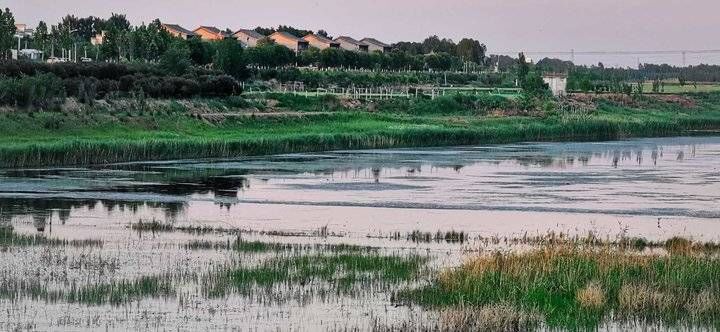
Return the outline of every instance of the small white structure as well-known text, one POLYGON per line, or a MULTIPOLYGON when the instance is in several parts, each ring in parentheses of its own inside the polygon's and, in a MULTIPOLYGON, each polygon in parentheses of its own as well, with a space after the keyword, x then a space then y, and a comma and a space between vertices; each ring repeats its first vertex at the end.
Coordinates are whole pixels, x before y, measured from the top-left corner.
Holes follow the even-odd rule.
POLYGON ((24 58, 33 61, 42 61, 43 56, 43 52, 39 50, 35 49, 23 49, 19 51, 20 57, 20 58, 24 58))
POLYGON ((34 33, 33 29, 28 27, 27 24, 17 23, 15 25, 16 30, 15 35, 15 36, 19 38, 32 37, 34 33))
POLYGON ((566 94, 567 84, 567 74, 551 73, 545 73, 543 76, 543 81, 548 84, 549 88, 554 96, 563 96, 566 94))

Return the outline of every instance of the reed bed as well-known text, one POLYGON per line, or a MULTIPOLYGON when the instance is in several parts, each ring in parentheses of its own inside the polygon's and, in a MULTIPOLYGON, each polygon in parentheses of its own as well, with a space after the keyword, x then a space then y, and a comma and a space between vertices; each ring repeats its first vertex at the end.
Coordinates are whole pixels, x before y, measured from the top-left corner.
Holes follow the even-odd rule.
POLYGON ((202 288, 205 294, 210 297, 225 296, 232 292, 243 294, 262 293, 277 293, 308 288, 310 293, 334 293, 338 295, 346 295, 356 291, 362 292, 383 290, 388 291, 395 285, 416 280, 420 270, 429 258, 414 254, 403 255, 383 254, 374 251, 360 252, 354 247, 344 247, 332 248, 329 252, 307 253, 273 258, 253 267, 241 266, 232 266, 221 268, 207 275, 202 281, 202 288))
MULTIPOLYGON (((182 117, 178 120, 153 118, 135 119, 129 123, 107 123, 75 128, 71 130, 52 130, 20 131, 12 128, 0 147, 0 167, 20 167, 100 164, 144 160, 164 160, 188 158, 229 158, 242 156, 349 149, 362 149, 440 146, 503 143, 522 141, 601 140, 638 136, 660 136, 681 134, 689 130, 717 130, 720 126, 720 113, 710 107, 705 111, 687 111, 681 114, 676 111, 662 110, 637 110, 607 107, 607 109, 582 119, 567 119, 560 116, 534 117, 486 117, 436 114, 425 116, 382 112, 374 113, 342 111, 327 114, 279 119, 251 119, 243 121, 228 121, 212 125, 196 119, 182 117), (139 124, 152 123, 159 127, 149 129, 139 124)), ((13 128, 33 128, 22 124, 29 119, 18 122, 13 128)))
POLYGON ((509 305, 523 313, 539 313, 548 327, 568 329, 592 329, 609 320, 660 323, 670 326, 719 326, 720 316, 720 259, 688 241, 674 239, 667 242, 668 248, 677 247, 662 254, 646 254, 609 247, 600 248, 577 245, 548 245, 526 252, 500 252, 480 254, 467 260, 462 266, 442 272, 429 286, 397 293, 398 300, 422 304, 439 308, 480 308, 499 305, 509 305))
POLYGON ((9 226, 0 227, 0 250, 6 248, 12 247, 35 246, 40 246, 61 247, 65 246, 78 247, 103 247, 103 241, 94 239, 76 240, 59 239, 55 238, 49 238, 43 235, 36 234, 32 235, 19 234, 15 232, 13 228, 9 226))

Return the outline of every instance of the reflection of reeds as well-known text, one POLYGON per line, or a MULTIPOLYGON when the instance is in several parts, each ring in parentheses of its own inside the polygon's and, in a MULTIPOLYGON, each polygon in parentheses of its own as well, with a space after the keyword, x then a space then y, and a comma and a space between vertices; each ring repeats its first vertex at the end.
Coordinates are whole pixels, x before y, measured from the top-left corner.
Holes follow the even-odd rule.
POLYGON ((18 246, 48 246, 59 247, 63 246, 80 247, 103 247, 103 241, 94 239, 76 240, 72 240, 49 238, 42 235, 28 235, 16 233, 12 227, 7 226, 5 227, 0 227, 0 248, 18 246))
POLYGON ((720 311, 720 261, 715 255, 691 249, 704 247, 687 240, 673 239, 667 243, 667 254, 650 255, 608 247, 601 248, 576 245, 549 245, 528 252, 483 254, 471 258, 458 268, 445 271, 428 287, 400 293, 399 298, 430 305, 483 307, 488 305, 509 304, 520 310, 541 312, 549 326, 567 328, 596 327, 612 313, 615 317, 676 323, 687 322, 717 324, 720 311))
MULTIPOLYGON (((452 243, 463 243, 467 241, 470 236, 466 233, 461 231, 459 232, 454 230, 450 231, 424 232, 419 230, 415 230, 404 235, 399 232, 392 233, 388 236, 374 236, 376 238, 385 238, 393 240, 405 240, 418 243, 443 242, 452 243)), ((367 236, 370 238, 373 236, 367 236)))

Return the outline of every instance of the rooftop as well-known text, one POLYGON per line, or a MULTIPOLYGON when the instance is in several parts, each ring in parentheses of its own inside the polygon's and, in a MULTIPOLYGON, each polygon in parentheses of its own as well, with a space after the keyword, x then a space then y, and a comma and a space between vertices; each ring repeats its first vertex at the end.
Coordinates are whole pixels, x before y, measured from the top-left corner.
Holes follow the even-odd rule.
POLYGON ((356 40, 350 37, 346 36, 340 36, 336 38, 335 41, 341 41, 359 46, 367 46, 367 44, 356 40))
POLYGON ((269 38, 277 37, 281 37, 287 39, 297 41, 305 41, 289 33, 281 31, 278 31, 269 36, 269 38))
POLYGON ((305 39, 312 38, 317 40, 320 42, 328 44, 337 44, 337 42, 323 36, 322 36, 315 34, 309 34, 302 38, 305 39))
POLYGON ((360 41, 363 43, 370 44, 381 47, 391 47, 391 45, 381 42, 376 39, 372 38, 365 38, 360 41))
POLYGON ((259 39, 265 38, 265 36, 261 34, 254 30, 250 29, 241 29, 237 31, 233 34, 237 34, 242 33, 254 38, 259 39))
POLYGON ((217 28, 212 26, 201 26, 194 30, 195 31, 199 30, 201 29, 206 30, 212 33, 217 34, 225 34, 224 32, 217 28))
POLYGON ((189 35, 195 35, 195 33, 180 26, 181 25, 173 24, 162 24, 163 27, 168 30, 172 30, 177 32, 189 35))

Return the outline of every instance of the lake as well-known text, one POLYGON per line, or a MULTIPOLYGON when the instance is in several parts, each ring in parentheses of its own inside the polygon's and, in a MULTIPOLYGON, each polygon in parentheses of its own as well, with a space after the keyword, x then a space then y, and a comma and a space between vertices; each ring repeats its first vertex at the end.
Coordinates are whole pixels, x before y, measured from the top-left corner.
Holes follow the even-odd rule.
MULTIPOLYGON (((236 238, 297 245, 321 246, 340 245, 369 246, 396 256, 422 255, 432 269, 459 265, 470 251, 503 248, 502 240, 551 234, 605 238, 638 237, 662 241, 677 235, 701 241, 720 241, 720 137, 672 137, 589 143, 539 143, 418 149, 340 151, 220 160, 188 160, 128 163, 85 167, 0 170, 0 224, 13 227, 13 237, 0 253, 0 326, 9 329, 235 329, 377 329, 389 322, 437 318, 418 306, 393 305, 389 290, 399 286, 392 281, 336 288, 328 281, 311 286, 289 284, 216 293, 206 285, 219 278, 212 272, 227 266, 251 268, 276 252, 287 252, 286 258, 298 254, 298 247, 282 249, 245 248, 239 255, 226 252, 236 238), (143 285, 141 289, 113 286, 125 293, 82 300, 75 292, 79 285, 92 285, 98 295, 105 285, 157 275, 173 282, 171 289, 143 285), (159 227, 136 227, 141 223, 159 227)), ((428 277, 403 281, 405 287, 424 283, 428 277)))
POLYGON ((83 231, 110 228, 139 219, 153 219, 191 225, 203 225, 265 231, 307 232, 326 226, 330 232, 361 238, 395 232, 460 230, 484 236, 545 232, 550 230, 574 233, 596 232, 611 235, 621 232, 655 239, 681 235, 706 240, 720 240, 720 137, 680 137, 593 143, 541 143, 449 148, 351 151, 246 158, 235 160, 196 160, 122 164, 91 167, 52 169, 0 170, 0 210, 4 219, 27 224, 52 224, 53 234, 82 236, 83 231))

